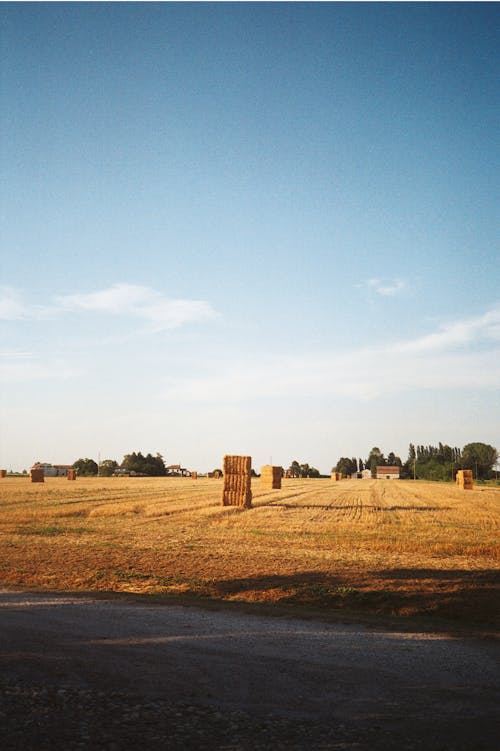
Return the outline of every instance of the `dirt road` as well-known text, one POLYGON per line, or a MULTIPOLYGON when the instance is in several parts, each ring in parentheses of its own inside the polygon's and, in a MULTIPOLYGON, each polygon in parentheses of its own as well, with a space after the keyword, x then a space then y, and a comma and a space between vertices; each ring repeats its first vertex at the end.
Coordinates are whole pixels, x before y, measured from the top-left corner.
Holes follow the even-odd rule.
POLYGON ((379 631, 362 626, 331 624, 173 606, 158 606, 127 601, 0 591, 1 687, 0 719, 5 749, 124 749, 138 743, 145 749, 404 749, 492 751, 499 748, 500 645, 487 641, 466 640, 437 635, 379 631))

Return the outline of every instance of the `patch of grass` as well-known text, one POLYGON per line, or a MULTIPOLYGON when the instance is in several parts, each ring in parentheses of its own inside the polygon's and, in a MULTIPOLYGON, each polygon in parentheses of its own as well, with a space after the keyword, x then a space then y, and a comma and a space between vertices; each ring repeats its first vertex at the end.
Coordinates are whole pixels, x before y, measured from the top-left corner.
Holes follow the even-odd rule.
POLYGON ((66 534, 66 529, 59 526, 53 525, 49 525, 37 526, 27 526, 19 527, 15 530, 16 534, 22 535, 39 536, 46 536, 50 537, 59 535, 66 534))
POLYGON ((43 525, 35 526, 37 525, 20 526, 15 529, 15 533, 19 535, 26 535, 48 537, 70 534, 85 534, 93 531, 87 527, 64 527, 59 525, 47 524, 48 525, 43 525))

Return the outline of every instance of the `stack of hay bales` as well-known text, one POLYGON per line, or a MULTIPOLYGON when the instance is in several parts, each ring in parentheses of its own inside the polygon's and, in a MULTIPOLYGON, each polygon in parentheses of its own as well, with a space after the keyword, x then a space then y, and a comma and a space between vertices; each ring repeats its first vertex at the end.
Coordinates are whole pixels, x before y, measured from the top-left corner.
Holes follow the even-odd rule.
POLYGON ((67 473, 67 479, 72 481, 76 480, 76 470, 74 469, 69 469, 67 473))
POLYGON ((250 508, 252 499, 251 482, 251 457, 247 456, 237 456, 225 455, 223 462, 224 483, 223 494, 223 506, 238 506, 246 508, 250 508))
POLYGON ((282 466, 263 465, 261 469, 261 485, 266 488, 275 489, 280 489, 283 472, 282 466))
POLYGON ((332 472, 331 475, 331 479, 335 481, 339 481, 343 479, 343 476, 341 472, 332 472))
POLYGON ((213 473, 213 477, 216 479, 220 479, 222 476, 222 471, 220 470, 215 470, 213 473))
POLYGON ((0 478, 5 478, 7 473, 8 472, 4 469, 0 469, 0 478))
POLYGON ((462 489, 473 489, 473 477, 472 470, 458 470, 456 476, 456 485, 462 489))
POLYGON ((31 469, 30 472, 31 481, 32 483, 39 482, 44 482, 44 470, 42 469, 31 469))
POLYGON ((192 471, 194 472, 191 472, 191 478, 193 479, 197 479, 198 477, 198 473, 196 471, 192 471))

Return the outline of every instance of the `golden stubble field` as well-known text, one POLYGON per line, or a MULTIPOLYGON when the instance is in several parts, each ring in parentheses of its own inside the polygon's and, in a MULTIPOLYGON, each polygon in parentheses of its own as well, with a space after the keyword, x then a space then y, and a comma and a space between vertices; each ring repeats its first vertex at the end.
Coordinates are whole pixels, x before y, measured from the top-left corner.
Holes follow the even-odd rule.
POLYGON ((252 480, 253 508, 249 510, 221 507, 222 480, 155 478, 82 478, 72 483, 63 478, 47 478, 44 484, 31 484, 29 479, 7 478, 0 481, 0 585, 50 590, 134 592, 175 599, 195 597, 216 600, 287 604, 302 608, 389 615, 431 615, 492 629, 498 622, 500 489, 483 486, 467 492, 448 484, 405 481, 332 481, 328 479, 284 480, 281 490, 262 490, 259 479, 252 480))

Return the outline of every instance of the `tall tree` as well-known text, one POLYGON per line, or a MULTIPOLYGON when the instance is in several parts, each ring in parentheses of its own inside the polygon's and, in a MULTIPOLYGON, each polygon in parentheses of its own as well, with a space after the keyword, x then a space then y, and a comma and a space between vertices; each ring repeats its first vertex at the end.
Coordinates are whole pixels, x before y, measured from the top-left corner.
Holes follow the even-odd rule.
POLYGON ((487 477, 490 473, 493 467, 497 464, 499 456, 497 449, 490 445, 479 442, 474 442, 464 446, 462 452, 462 467, 468 469, 473 469, 476 479, 482 479, 487 477))
POLYGON ((99 466, 99 475, 104 477, 108 477, 113 475, 114 471, 118 468, 118 464, 115 460, 107 459, 101 462, 99 466))
POLYGON ((88 458, 81 458, 76 461, 72 465, 74 469, 76 469, 78 476, 96 476, 98 473, 98 466, 96 462, 92 459, 88 458))
POLYGON ((376 477, 376 466, 386 466, 386 461, 384 455, 378 447, 373 447, 369 455, 366 465, 371 471, 372 477, 376 477))
POLYGON ((337 463, 334 471, 342 473, 345 476, 349 476, 357 472, 357 462, 353 462, 352 458, 345 457, 341 457, 337 463))
POLYGON ((121 467, 131 473, 144 474, 150 476, 165 476, 165 467, 163 457, 157 453, 155 457, 149 453, 144 457, 141 452, 133 452, 133 453, 125 455, 121 465, 121 467))

